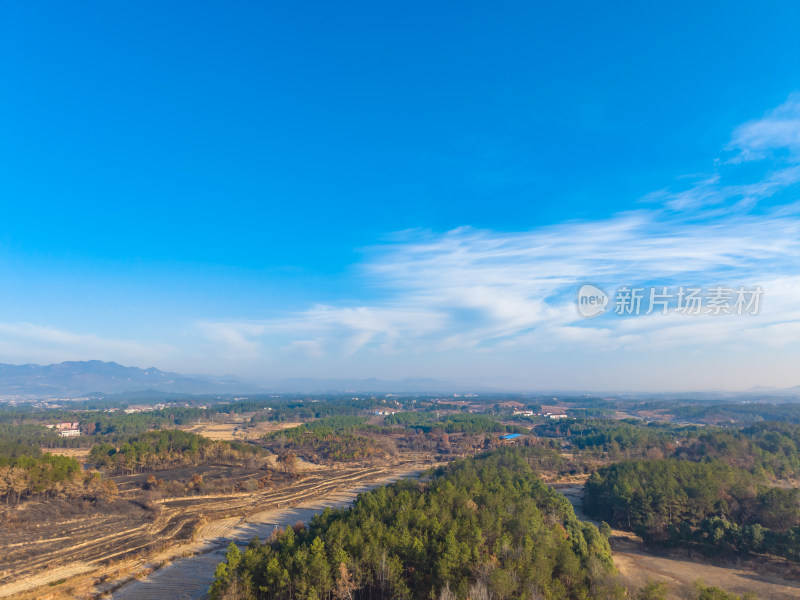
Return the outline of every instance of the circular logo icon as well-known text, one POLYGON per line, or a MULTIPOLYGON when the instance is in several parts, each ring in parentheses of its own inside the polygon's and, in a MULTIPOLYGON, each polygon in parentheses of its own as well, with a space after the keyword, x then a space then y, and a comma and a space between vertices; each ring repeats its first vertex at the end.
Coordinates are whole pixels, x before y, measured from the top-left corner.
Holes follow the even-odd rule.
POLYGON ((591 318, 596 316, 605 312, 609 303, 608 295, 604 291, 593 285, 585 284, 578 290, 577 305, 579 314, 586 318, 591 318))

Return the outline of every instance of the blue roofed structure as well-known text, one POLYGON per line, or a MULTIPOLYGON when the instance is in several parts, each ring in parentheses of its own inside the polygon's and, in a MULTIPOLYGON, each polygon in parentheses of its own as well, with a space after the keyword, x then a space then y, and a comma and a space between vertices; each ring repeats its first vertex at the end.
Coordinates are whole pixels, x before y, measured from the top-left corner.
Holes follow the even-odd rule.
POLYGON ((512 440, 518 438, 521 434, 514 433, 512 434, 508 434, 500 436, 501 441, 502 440, 512 440))

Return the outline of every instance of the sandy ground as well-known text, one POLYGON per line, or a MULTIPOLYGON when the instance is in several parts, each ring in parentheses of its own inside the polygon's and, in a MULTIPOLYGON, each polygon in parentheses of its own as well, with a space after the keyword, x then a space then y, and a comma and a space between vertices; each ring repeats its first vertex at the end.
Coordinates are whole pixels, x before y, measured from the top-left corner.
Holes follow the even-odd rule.
POLYGON ((286 422, 282 423, 266 422, 260 423, 253 427, 243 427, 243 422, 237 422, 221 423, 210 422, 206 423, 193 424, 191 427, 186 428, 186 431, 204 436, 210 439, 217 440, 235 440, 256 439, 261 437, 268 432, 294 427, 303 424, 299 422, 286 422))
POLYGON ((651 555, 637 550, 624 551, 613 550, 614 563, 627 584, 632 588, 642 587, 648 578, 665 582, 670 586, 670 600, 679 600, 685 597, 684 593, 692 588, 692 584, 699 579, 707 585, 715 586, 740 595, 749 592, 755 592, 760 600, 784 600, 800 598, 800 583, 785 580, 775 575, 760 573, 752 569, 741 569, 720 567, 699 562, 651 555))

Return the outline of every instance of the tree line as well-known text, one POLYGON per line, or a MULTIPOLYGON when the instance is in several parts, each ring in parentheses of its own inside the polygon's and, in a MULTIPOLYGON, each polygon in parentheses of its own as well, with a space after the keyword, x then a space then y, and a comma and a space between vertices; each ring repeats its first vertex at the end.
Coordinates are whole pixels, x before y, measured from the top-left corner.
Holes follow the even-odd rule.
POLYGON ((573 452, 600 460, 617 461, 623 459, 676 457, 696 462, 716 459, 733 467, 744 469, 759 477, 779 480, 800 476, 800 424, 766 421, 742 427, 736 426, 719 427, 677 426, 669 423, 647 422, 637 419, 616 420, 588 418, 565 422, 540 423, 534 427, 534 434, 550 439, 565 438, 569 443, 573 452))
POLYGON ((150 430, 175 427, 193 422, 201 418, 210 418, 216 413, 207 409, 184 407, 171 407, 167 409, 128 414, 121 412, 73 411, 53 410, 44 412, 31 410, 5 413, 5 417, 15 417, 7 422, 0 422, 0 437, 7 440, 12 439, 27 445, 48 448, 75 448, 92 446, 100 441, 118 443, 126 439, 150 430), (81 435, 76 437, 60 437, 59 433, 47 426, 61 421, 78 422, 81 435))
POLYGON ((740 428, 702 428, 689 437, 676 451, 676 456, 693 460, 719 459, 732 466, 745 469, 756 475, 777 479, 796 477, 800 475, 800 424, 774 422, 763 422, 740 428))
POLYGON ((80 465, 74 458, 42 452, 38 447, 29 446, 12 441, 2 440, 0 444, 0 498, 7 504, 16 504, 32 498, 59 497, 73 498, 84 497, 94 498, 100 496, 114 497, 117 493, 116 486, 111 481, 103 481, 98 477, 84 475, 80 465))
POLYGON ((106 442, 93 446, 88 459, 98 467, 104 468, 114 473, 139 473, 158 470, 183 465, 194 465, 203 463, 222 464, 233 464, 252 463, 258 460, 263 451, 256 446, 240 442, 214 441, 199 435, 176 429, 150 431, 130 438, 118 446, 106 442))
POLYGON ((446 415, 439 417, 432 413, 416 411, 400 412, 393 415, 389 415, 384 418, 384 425, 398 425, 427 433, 432 432, 476 434, 493 433, 529 433, 527 428, 500 423, 497 419, 487 415, 467 413, 446 415))
POLYGON ((600 469, 591 475, 585 486, 584 507, 589 515, 637 533, 647 541, 700 548, 709 554, 729 552, 752 552, 773 554, 800 561, 800 490, 794 488, 768 487, 746 470, 734 468, 720 461, 694 462, 671 458, 658 460, 635 460, 618 463, 600 469))

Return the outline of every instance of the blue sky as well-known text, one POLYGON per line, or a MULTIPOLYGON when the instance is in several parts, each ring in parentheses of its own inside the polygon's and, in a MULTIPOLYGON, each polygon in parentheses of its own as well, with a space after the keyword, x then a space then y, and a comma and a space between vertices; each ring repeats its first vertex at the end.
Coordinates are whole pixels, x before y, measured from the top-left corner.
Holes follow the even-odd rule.
POLYGON ((800 175, 800 9, 795 2, 619 3, 336 3, 106 3, 6 2, 0 12, 0 361, 13 363, 95 358, 187 372, 232 373, 262 381, 282 377, 425 377, 515 389, 697 389, 800 385, 800 259, 797 194, 800 175), (588 281, 612 293, 620 285, 762 286, 763 310, 756 316, 680 318, 673 316, 579 318, 574 293, 588 281))

